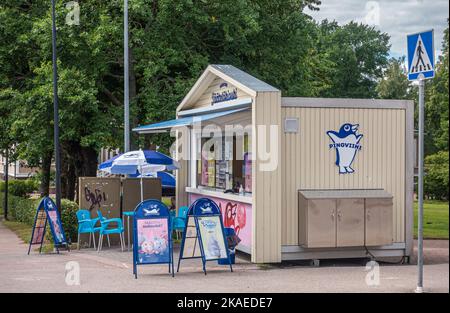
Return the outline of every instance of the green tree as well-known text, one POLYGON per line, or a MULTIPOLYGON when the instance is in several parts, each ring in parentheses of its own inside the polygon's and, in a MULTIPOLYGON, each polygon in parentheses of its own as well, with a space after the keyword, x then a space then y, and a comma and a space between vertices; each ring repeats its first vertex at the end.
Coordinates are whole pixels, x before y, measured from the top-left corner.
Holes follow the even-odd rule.
MULTIPOLYGON (((320 0, 132 0, 130 4, 130 78, 132 126, 174 118, 176 107, 209 63, 230 63, 281 89, 284 95, 313 96, 373 97, 376 93, 375 86, 387 62, 388 36, 370 27, 353 23, 341 27, 336 22, 318 24, 303 12, 306 7, 318 9, 320 0)), ((80 25, 69 25, 65 23, 67 11, 61 1, 57 7, 60 120, 64 196, 72 199, 78 176, 95 174, 98 150, 102 147, 121 148, 123 135, 123 8, 123 0, 87 0, 80 2, 80 25)), ((12 134, 17 143, 17 154, 34 165, 41 166, 48 183, 53 147, 51 41, 50 0, 12 0, 0 3, 0 30, 3 42, 0 48, 0 90, 7 96, 16 117, 12 124, 12 134)), ((173 139, 163 135, 148 137, 140 144, 145 147, 157 145, 166 150, 173 139)))
POLYGON ((382 99, 413 99, 414 95, 412 85, 408 79, 404 67, 405 58, 403 57, 401 58, 394 58, 390 59, 388 66, 381 81, 379 83, 377 87, 378 96, 382 99))
POLYGON ((449 31, 448 26, 444 33, 444 38, 442 50, 442 54, 439 58, 436 68, 436 74, 435 78, 427 83, 426 116, 426 154, 433 154, 439 151, 448 151, 448 146, 449 138, 448 134, 449 130, 449 31))
POLYGON ((319 25, 320 36, 318 38, 317 46, 320 51, 323 51, 327 58, 333 65, 328 72, 331 82, 328 89, 320 94, 323 96, 328 97, 359 98, 375 98, 377 95, 376 87, 379 81, 383 76, 383 71, 388 63, 388 54, 390 47, 388 34, 380 32, 373 27, 353 22, 343 26, 339 26, 336 22, 330 22, 326 20, 319 25))

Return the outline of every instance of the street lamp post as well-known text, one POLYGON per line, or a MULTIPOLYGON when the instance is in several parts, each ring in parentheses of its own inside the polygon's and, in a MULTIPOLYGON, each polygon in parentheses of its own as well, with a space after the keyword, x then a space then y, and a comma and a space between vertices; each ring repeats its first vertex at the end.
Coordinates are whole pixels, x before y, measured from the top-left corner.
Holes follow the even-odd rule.
POLYGON ((58 210, 61 210, 61 179, 60 175, 61 165, 60 154, 59 131, 59 114, 58 91, 58 85, 57 58, 56 35, 56 27, 55 4, 55 0, 52 0, 52 52, 53 74, 53 86, 54 108, 54 139, 55 161, 55 171, 56 203, 58 210))
POLYGON ((129 110, 129 48, 129 42, 128 19, 128 0, 124 0, 124 152, 128 152, 130 149, 130 131, 129 110))

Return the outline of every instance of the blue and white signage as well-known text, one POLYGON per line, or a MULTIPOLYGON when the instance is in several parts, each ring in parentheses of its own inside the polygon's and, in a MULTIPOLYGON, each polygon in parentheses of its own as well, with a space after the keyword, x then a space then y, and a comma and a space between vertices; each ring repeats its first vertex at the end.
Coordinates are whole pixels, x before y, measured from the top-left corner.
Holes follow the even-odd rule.
POLYGON ((168 264, 170 273, 174 276, 173 259, 173 249, 171 233, 172 231, 170 221, 170 216, 168 208, 164 204, 157 200, 148 200, 139 204, 135 210, 134 215, 134 219, 133 236, 134 240, 133 251, 133 273, 137 279, 137 265, 154 264, 168 264))
POLYGON ((222 102, 228 101, 235 100, 238 98, 238 92, 237 88, 231 88, 227 85, 229 84, 225 82, 220 85, 220 87, 219 91, 215 92, 212 93, 212 105, 222 102))
POLYGON ((428 31, 416 34, 410 35, 407 37, 408 51, 408 79, 412 81, 420 79, 429 79, 435 77, 435 63, 434 40, 434 30, 428 31))
POLYGON ((339 168, 339 174, 350 174, 356 172, 352 167, 352 163, 353 163, 358 152, 362 150, 362 145, 361 147, 360 142, 364 135, 358 133, 359 124, 354 124, 346 123, 341 126, 338 132, 334 131, 328 131, 327 134, 333 142, 329 146, 330 149, 336 149, 336 164, 339 168))
POLYGON ((55 248, 59 253, 59 248, 64 246, 68 248, 70 247, 66 239, 60 216, 58 211, 56 205, 51 198, 45 196, 41 201, 38 206, 34 221, 31 238, 29 244, 28 254, 30 254, 32 244, 33 245, 40 245, 39 253, 41 253, 43 242, 44 244, 45 234, 47 223, 50 227, 50 230, 52 235, 55 248))
POLYGON ((204 273, 206 274, 206 261, 223 261, 224 264, 229 264, 231 272, 233 271, 227 243, 220 209, 216 203, 210 199, 206 198, 202 198, 194 202, 188 211, 187 222, 183 235, 177 271, 179 271, 181 259, 190 259, 201 258, 202 260, 204 273), (193 216, 195 224, 195 232, 189 231, 189 228, 192 227, 189 221, 193 216), (188 240, 195 239, 194 250, 188 246, 188 240), (200 255, 195 253, 195 248, 199 246, 200 255))

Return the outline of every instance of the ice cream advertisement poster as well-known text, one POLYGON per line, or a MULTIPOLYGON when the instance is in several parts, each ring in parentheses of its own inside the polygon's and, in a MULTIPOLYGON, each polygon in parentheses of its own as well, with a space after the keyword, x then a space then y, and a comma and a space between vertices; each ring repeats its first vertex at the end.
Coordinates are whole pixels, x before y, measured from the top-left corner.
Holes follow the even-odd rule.
POLYGON ((221 225, 220 220, 220 216, 209 216, 207 217, 198 217, 198 225, 201 237, 205 258, 207 260, 227 259, 227 255, 225 243, 221 225))
POLYGON ((138 263, 143 264, 168 263, 170 262, 170 253, 168 227, 168 219, 141 219, 137 221, 137 239, 138 247, 137 251, 138 263))
POLYGON ((65 238, 63 232, 62 227, 57 214, 57 211, 48 211, 48 214, 53 232, 54 236, 54 239, 57 244, 61 244, 65 242, 65 238))

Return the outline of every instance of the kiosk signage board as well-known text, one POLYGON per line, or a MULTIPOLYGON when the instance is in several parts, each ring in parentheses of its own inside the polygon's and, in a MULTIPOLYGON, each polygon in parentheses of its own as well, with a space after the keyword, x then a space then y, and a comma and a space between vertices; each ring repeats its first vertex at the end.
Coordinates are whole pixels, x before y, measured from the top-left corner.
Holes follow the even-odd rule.
POLYGON ((183 235, 179 261, 177 270, 179 271, 181 259, 201 258, 202 260, 204 273, 206 274, 206 262, 223 260, 228 262, 230 266, 230 270, 233 271, 223 225, 221 212, 217 204, 213 201, 205 197, 194 202, 189 209, 187 217, 188 221, 183 235), (192 222, 193 218, 194 226, 192 222))
POLYGON ((169 209, 164 204, 157 200, 147 200, 138 205, 135 210, 134 219, 133 236, 134 240, 133 251, 133 273, 137 279, 137 265, 156 264, 169 264, 169 272, 174 276, 173 265, 173 248, 172 244, 169 209))
POLYGON ((46 197, 41 200, 38 206, 34 221, 32 233, 29 245, 28 254, 30 253, 31 247, 33 245, 40 245, 40 253, 45 237, 45 232, 47 224, 49 224, 55 247, 59 253, 58 248, 62 246, 68 247, 68 245, 61 221, 59 213, 55 204, 51 198, 46 197))

